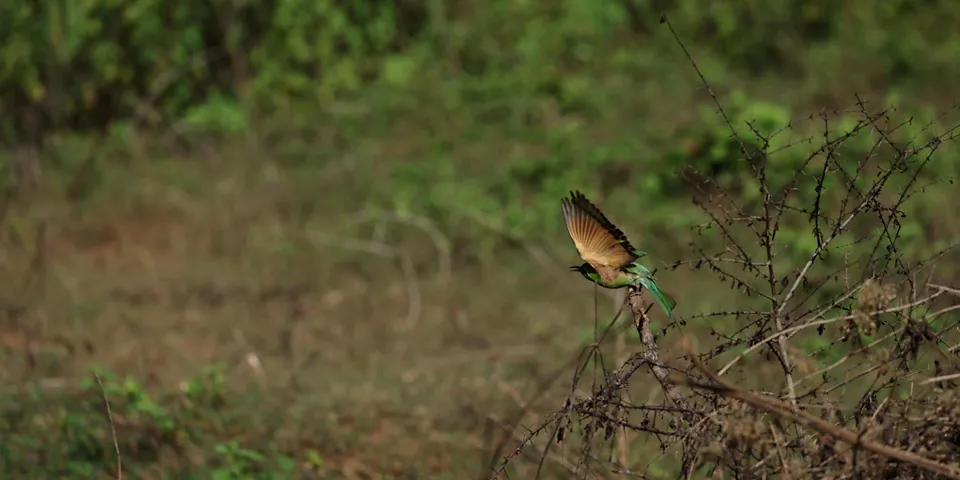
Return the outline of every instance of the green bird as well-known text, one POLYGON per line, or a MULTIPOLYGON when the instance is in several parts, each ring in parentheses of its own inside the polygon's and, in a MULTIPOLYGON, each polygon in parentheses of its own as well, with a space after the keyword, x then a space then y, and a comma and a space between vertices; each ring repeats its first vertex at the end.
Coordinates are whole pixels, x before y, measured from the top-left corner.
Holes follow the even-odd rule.
POLYGON ((677 302, 658 287, 653 276, 649 270, 635 261, 641 257, 646 256, 645 252, 636 250, 630 243, 623 232, 611 223, 599 209, 594 205, 579 191, 572 191, 570 197, 562 199, 562 211, 569 234, 585 264, 570 267, 571 271, 576 271, 589 280, 605 288, 616 289, 631 286, 641 286, 650 291, 655 300, 670 318, 677 302))

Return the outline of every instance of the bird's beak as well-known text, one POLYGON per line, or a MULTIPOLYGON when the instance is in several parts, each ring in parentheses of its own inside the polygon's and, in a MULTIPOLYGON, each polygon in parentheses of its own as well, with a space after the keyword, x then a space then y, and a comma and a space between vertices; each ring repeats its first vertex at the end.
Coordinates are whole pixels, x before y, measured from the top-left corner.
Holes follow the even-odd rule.
POLYGON ((579 271, 580 269, 580 267, 578 266, 572 266, 568 268, 570 269, 568 270, 573 271, 579 271))

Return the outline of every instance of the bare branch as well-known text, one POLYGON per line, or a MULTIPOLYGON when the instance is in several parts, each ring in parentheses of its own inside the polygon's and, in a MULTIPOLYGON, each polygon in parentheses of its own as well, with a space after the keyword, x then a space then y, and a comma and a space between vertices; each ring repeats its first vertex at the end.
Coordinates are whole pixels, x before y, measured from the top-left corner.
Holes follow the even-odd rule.
POLYGON ((714 384, 703 384, 684 378, 674 379, 675 382, 698 388, 713 390, 725 396, 739 400, 752 406, 788 419, 800 422, 815 429, 822 434, 831 436, 847 443, 898 461, 909 463, 953 479, 960 479, 960 467, 940 463, 910 452, 896 448, 871 440, 865 439, 862 435, 826 422, 803 411, 794 406, 769 398, 763 397, 735 387, 726 382, 707 368, 694 354, 688 337, 684 337, 684 343, 689 357, 699 371, 709 378, 714 384))

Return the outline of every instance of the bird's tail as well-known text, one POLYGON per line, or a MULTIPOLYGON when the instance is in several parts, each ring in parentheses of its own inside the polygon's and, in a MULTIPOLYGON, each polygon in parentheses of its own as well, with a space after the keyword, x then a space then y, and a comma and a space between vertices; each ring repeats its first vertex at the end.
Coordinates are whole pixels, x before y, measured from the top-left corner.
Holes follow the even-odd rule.
POLYGON ((651 293, 655 300, 665 312, 668 317, 672 317, 672 311, 676 306, 676 301, 669 295, 660 289, 653 278, 648 275, 641 275, 639 278, 639 283, 651 293))

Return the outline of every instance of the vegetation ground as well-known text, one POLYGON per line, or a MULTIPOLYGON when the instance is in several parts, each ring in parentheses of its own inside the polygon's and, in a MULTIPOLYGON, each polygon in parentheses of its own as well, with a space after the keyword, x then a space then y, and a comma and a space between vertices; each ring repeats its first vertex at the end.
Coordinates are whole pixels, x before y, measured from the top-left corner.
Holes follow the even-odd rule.
MULTIPOLYGON (((0 470, 9 478, 101 478, 116 474, 116 457, 102 396, 110 398, 124 473, 131 478, 480 478, 524 438, 524 431, 564 405, 578 356, 619 308, 623 295, 596 289, 565 267, 579 262, 559 215, 559 200, 569 189, 583 189, 642 250, 687 321, 679 330, 696 338, 703 352, 735 337, 742 325, 697 314, 740 308, 754 301, 698 269, 666 267, 699 257, 691 242, 721 247, 721 238, 697 233, 709 216, 691 200, 708 198, 697 188, 695 171, 751 201, 741 154, 690 60, 666 26, 624 8, 569 1, 565 11, 467 2, 438 17, 450 20, 426 32, 395 52, 356 54, 356 72, 331 59, 314 96, 292 91, 266 105, 264 89, 298 86, 292 74, 311 75, 310 69, 278 63, 284 82, 262 63, 245 88, 225 95, 155 106, 153 113, 110 119, 98 134, 70 119, 39 136, 18 131, 0 154, 8 174, 0 262, 3 321, 0 325, 0 423, 7 439, 0 443, 0 470), (368 80, 362 60, 377 63, 378 74, 368 80)), ((797 142, 817 134, 824 111, 842 127, 857 119, 858 97, 873 111, 896 105, 895 122, 914 117, 902 135, 945 132, 956 118, 948 72, 954 44, 935 37, 955 23, 956 7, 945 3, 926 13, 900 3, 889 12, 833 11, 815 1, 801 16, 785 2, 751 13, 691 0, 675 10, 677 34, 738 128, 751 119, 773 130, 789 126, 797 142)), ((927 190, 910 202, 898 243, 909 259, 922 259, 950 246, 960 234, 957 146, 945 143, 922 177, 927 190)), ((651 437, 636 436, 619 459, 653 479, 675 474, 679 460, 651 437)), ((773 362, 748 357, 732 380, 747 388, 771 388, 773 362)), ((640 343, 627 321, 603 345, 611 368, 629 357, 640 343)), ((811 249, 807 225, 784 225, 783 258, 802 264, 811 249)), ((818 369, 850 351, 812 338, 798 343, 818 369)), ((634 400, 655 405, 665 401, 652 375, 644 370, 633 379, 634 400)), ((929 280, 957 287, 960 257, 947 250, 929 280)), ((530 449, 510 466, 516 478, 532 478, 540 450, 530 449)), ((657 338, 664 359, 680 356, 677 329, 657 338)), ((551 455, 543 477, 569 478, 564 459, 551 455)), ((30 86, 9 67, 0 80, 28 93, 30 86)), ((745 338, 716 367, 748 348, 745 338)), ((794 165, 787 159, 776 175, 791 175, 794 165)), ((655 332, 668 323, 654 311, 655 332)), ((579 396, 594 390, 581 379, 579 396)))

